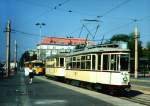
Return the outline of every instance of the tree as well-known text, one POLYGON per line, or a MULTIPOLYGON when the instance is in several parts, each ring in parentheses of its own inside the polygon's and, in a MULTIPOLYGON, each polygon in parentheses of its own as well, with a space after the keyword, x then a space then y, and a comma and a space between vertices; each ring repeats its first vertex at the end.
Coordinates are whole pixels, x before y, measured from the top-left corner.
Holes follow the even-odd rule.
POLYGON ((125 34, 115 34, 117 35, 113 35, 113 37, 109 40, 112 41, 120 41, 129 42, 129 36, 125 34))
POLYGON ((148 44, 146 46, 149 51, 150 49, 150 41, 146 43, 148 44))
MULTIPOLYGON (((129 35, 125 34, 119 34, 113 35, 111 39, 110 40, 111 42, 116 41, 123 41, 128 43, 128 48, 129 48, 131 52, 129 53, 131 53, 131 57, 135 58, 134 57, 134 53, 135 49, 134 50, 135 46, 133 45, 135 45, 134 41, 135 43, 134 38, 134 33, 130 33, 129 35)), ((139 39, 138 44, 138 49, 139 55, 141 58, 142 54, 142 43, 139 39)))
POLYGON ((148 42, 147 43, 146 48, 143 49, 143 55, 145 56, 142 56, 150 59, 150 41, 148 42))

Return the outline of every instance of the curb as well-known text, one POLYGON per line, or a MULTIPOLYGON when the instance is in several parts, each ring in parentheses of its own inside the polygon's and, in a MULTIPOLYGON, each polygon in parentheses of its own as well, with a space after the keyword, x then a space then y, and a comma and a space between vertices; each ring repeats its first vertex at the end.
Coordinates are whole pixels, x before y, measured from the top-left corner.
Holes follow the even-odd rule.
POLYGON ((132 81, 137 82, 150 82, 150 78, 149 80, 147 80, 135 79, 130 79, 131 81, 132 83, 132 81))

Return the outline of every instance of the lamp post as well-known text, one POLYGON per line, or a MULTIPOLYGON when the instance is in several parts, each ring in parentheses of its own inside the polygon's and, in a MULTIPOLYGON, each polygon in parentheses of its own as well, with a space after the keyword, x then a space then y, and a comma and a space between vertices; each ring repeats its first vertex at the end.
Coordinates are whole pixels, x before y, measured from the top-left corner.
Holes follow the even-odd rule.
POLYGON ((39 48, 39 54, 38 58, 39 60, 42 59, 41 56, 41 46, 42 40, 41 42, 42 38, 42 33, 41 32, 42 26, 45 26, 47 24, 43 23, 39 23, 39 22, 34 25, 39 26, 40 30, 39 29, 40 33, 40 37, 39 48))

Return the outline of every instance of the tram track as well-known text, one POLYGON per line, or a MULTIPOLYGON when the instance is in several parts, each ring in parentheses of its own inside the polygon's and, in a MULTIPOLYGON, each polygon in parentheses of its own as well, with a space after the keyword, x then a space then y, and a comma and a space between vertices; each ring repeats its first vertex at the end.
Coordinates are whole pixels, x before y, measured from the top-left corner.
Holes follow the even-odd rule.
POLYGON ((145 94, 141 94, 143 95, 139 95, 134 97, 119 97, 119 98, 130 101, 141 104, 145 105, 150 106, 150 95, 145 94))
MULTIPOLYGON (((119 95, 117 94, 112 93, 114 94, 110 94, 110 92, 102 92, 104 91, 94 89, 90 87, 90 88, 87 86, 77 86, 76 84, 70 83, 65 83, 69 85, 75 86, 86 89, 96 92, 98 92, 104 94, 109 95, 120 98, 121 99, 129 101, 136 103, 142 104, 143 105, 150 106, 150 94, 144 94, 144 93, 137 89, 135 90, 131 90, 131 91, 127 93, 122 93, 124 94, 120 93, 119 95)), ((50 79, 58 82, 62 82, 54 79, 50 79)), ((62 83, 64 83, 63 81, 62 83)))
POLYGON ((126 100, 137 103, 145 105, 150 106, 150 101, 139 97, 119 97, 122 99, 126 100))

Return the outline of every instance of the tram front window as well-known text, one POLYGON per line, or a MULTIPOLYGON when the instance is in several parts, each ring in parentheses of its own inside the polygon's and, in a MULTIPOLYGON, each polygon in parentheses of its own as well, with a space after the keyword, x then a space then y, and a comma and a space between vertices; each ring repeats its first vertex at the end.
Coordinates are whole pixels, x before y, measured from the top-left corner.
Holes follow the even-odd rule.
POLYGON ((123 55, 120 55, 120 70, 123 71, 130 69, 129 68, 129 55, 125 54, 121 54, 123 55))
POLYGON ((45 65, 42 63, 36 63, 35 62, 34 67, 43 67, 45 65))

